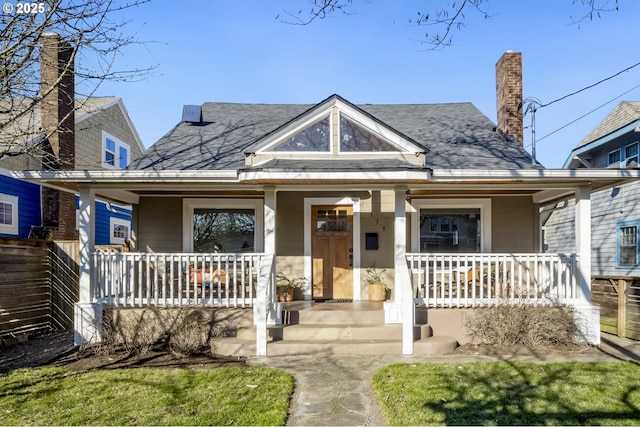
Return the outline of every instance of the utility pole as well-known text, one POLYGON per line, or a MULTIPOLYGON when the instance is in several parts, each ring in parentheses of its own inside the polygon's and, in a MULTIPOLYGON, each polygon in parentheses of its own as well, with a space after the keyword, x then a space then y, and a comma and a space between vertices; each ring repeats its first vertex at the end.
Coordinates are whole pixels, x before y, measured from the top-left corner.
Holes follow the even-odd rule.
POLYGON ((536 146, 535 125, 535 117, 536 107, 534 102, 531 102, 529 105, 532 115, 531 116, 532 125, 531 123, 532 135, 532 164, 535 165, 536 163, 536 146))

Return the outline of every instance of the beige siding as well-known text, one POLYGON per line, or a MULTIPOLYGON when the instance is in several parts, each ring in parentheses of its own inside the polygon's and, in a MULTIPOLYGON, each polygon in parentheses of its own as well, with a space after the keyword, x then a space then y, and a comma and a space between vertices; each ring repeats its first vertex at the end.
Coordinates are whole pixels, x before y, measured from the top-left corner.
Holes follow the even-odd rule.
POLYGON ((539 252, 539 236, 538 231, 539 227, 537 210, 537 206, 532 201, 531 197, 522 196, 524 197, 494 197, 492 200, 492 252, 515 252, 539 252))
POLYGON ((0 159, 0 168, 4 168, 10 170, 15 170, 19 171, 24 170, 41 170, 42 168, 40 160, 33 157, 33 156, 25 154, 15 156, 11 156, 0 159))
POLYGON ((81 170, 90 170, 101 169, 102 143, 102 132, 103 130, 115 137, 126 143, 130 146, 130 157, 132 160, 142 154, 126 119, 118 105, 114 105, 104 110, 102 110, 82 121, 76 124, 76 169, 81 170))
POLYGON ((304 198, 334 197, 360 197, 360 207, 361 235, 360 233, 362 280, 362 298, 367 299, 367 288, 364 282, 364 271, 366 267, 373 266, 387 270, 384 275, 389 283, 393 288, 393 249, 394 191, 374 191, 370 192, 359 192, 279 192, 277 201, 276 250, 276 269, 294 277, 304 277, 304 198), (366 232, 377 232, 379 237, 379 250, 365 250, 365 236, 366 232))
POLYGON ((136 245, 139 251, 148 251, 147 247, 155 252, 183 252, 182 221, 182 198, 176 197, 167 198, 153 197, 142 197, 137 208, 137 222, 138 224, 136 245))

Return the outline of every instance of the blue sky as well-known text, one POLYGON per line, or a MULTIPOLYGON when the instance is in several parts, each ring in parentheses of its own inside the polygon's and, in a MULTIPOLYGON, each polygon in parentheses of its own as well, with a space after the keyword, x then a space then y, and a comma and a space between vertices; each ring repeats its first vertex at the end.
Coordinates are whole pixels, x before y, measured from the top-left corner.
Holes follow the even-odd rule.
MULTIPOLYGON (((575 25, 572 21, 586 12, 584 7, 569 0, 492 0, 489 4, 490 20, 468 11, 464 30, 454 32, 454 46, 431 52, 421 42, 427 29, 414 24, 418 11, 445 2, 413 1, 353 0, 349 15, 337 14, 307 26, 288 25, 281 22, 288 12, 310 7, 306 0, 272 1, 183 1, 156 0, 126 12, 129 32, 137 32, 138 39, 155 42, 128 48, 118 59, 118 67, 159 66, 143 81, 127 83, 108 82, 98 89, 98 96, 121 96, 146 147, 150 146, 179 122, 183 104, 198 104, 209 101, 261 103, 317 103, 335 92, 354 103, 422 103, 471 102, 492 120, 496 121, 495 92, 495 64, 506 49, 523 53, 523 92, 525 98, 535 98, 544 104, 595 83, 639 62, 635 30, 640 12, 640 1, 619 0, 619 11, 603 14, 601 18, 575 25)), ((558 168, 562 166, 571 150, 622 100, 640 100, 640 70, 639 66, 598 86, 539 110, 536 115, 537 158, 547 168, 558 168), (549 136, 545 136, 586 114, 584 118, 549 136)), ((530 152, 531 128, 525 128, 525 146, 530 152)), ((531 126, 531 117, 527 114, 523 124, 531 126)))

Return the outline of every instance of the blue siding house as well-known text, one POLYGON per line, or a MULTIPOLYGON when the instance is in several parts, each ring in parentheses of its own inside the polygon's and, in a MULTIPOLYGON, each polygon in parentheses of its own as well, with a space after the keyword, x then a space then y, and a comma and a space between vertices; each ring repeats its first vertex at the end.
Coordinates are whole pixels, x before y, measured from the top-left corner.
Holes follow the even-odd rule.
POLYGON ((32 226, 41 226, 41 207, 40 186, 13 178, 8 176, 9 171, 0 168, 0 237, 27 238, 32 226))

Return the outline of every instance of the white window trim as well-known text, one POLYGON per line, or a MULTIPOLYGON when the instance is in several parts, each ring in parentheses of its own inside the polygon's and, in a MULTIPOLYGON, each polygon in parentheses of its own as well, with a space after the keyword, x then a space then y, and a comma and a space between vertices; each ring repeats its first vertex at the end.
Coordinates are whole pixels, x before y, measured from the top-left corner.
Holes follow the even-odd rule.
POLYGON ((411 251, 415 253, 420 252, 419 246, 420 244, 419 217, 420 209, 447 209, 476 208, 480 208, 481 236, 481 253, 490 253, 492 245, 491 240, 491 235, 492 227, 491 223, 492 207, 491 199, 475 199, 413 199, 411 202, 411 251))
POLYGON ((183 252, 194 252, 193 243, 193 217, 195 209, 253 209, 255 214, 255 221, 254 244, 255 252, 259 253, 264 251, 264 203, 263 199, 183 199, 183 252))
POLYGON ((110 244, 125 244, 125 239, 130 237, 131 229, 131 221, 129 220, 114 217, 110 217, 109 233, 110 239, 110 244), (113 230, 116 225, 122 225, 127 227, 128 233, 127 238, 118 238, 113 235, 113 230))
POLYGON ((0 193, 0 202, 12 205, 12 224, 0 224, 0 233, 6 234, 17 235, 19 227, 18 226, 19 220, 18 213, 18 209, 19 197, 0 193))
MULTIPOLYGON (((313 205, 343 205, 352 206, 353 212, 353 240, 352 245, 353 253, 353 301, 362 300, 360 281, 361 274, 360 227, 360 197, 315 197, 315 198, 304 198, 304 278, 312 278, 312 231, 311 210, 313 205)), ((303 292, 306 300, 312 300, 312 287, 311 279, 306 281, 303 292)))
POLYGON ((127 160, 126 158, 127 167, 130 163, 131 151, 130 145, 124 142, 118 138, 110 134, 103 130, 102 132, 101 157, 101 164, 103 168, 110 169, 114 169, 118 170, 122 168, 119 167, 119 148, 122 147, 126 148, 127 152, 127 160), (106 162, 106 142, 107 138, 112 140, 116 143, 114 157, 115 155, 115 165, 112 165, 106 162))

